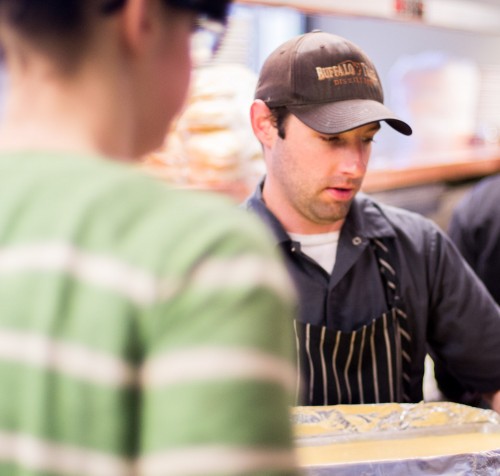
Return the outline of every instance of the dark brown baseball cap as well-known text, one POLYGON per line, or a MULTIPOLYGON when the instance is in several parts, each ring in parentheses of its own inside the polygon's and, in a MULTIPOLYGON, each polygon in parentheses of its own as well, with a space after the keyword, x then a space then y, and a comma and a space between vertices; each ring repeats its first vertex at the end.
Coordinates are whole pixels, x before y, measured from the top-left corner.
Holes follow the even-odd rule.
POLYGON ((412 135, 412 128, 399 118, 383 104, 383 91, 377 71, 368 56, 356 45, 342 37, 324 32, 315 30, 287 41, 270 54, 262 67, 254 98, 263 100, 269 107, 284 106, 302 122, 316 131, 326 134, 336 134, 362 126, 372 122, 385 121, 393 128, 404 135, 412 135))

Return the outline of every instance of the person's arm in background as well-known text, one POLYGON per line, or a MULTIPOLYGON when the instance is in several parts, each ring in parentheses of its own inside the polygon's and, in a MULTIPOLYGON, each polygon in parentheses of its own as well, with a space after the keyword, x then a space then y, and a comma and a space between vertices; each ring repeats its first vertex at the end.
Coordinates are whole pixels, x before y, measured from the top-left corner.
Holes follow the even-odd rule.
POLYGON ((144 317, 143 337, 147 352, 142 377, 143 393, 141 408, 140 475, 184 474, 209 476, 213 474, 282 475, 297 474, 292 438, 289 407, 293 401, 296 382, 293 351, 292 322, 295 299, 288 277, 267 237, 267 231, 244 211, 236 210, 223 216, 200 216, 201 226, 193 222, 171 250, 174 264, 165 276, 166 294, 144 317))
POLYGON ((500 304, 500 206, 500 174, 482 180, 469 192, 465 195, 455 208, 451 217, 448 229, 448 234, 466 260, 484 284, 497 303, 500 304))
POLYGON ((430 243, 429 254, 434 257, 429 261, 436 265, 431 271, 432 307, 433 318, 429 323, 430 346, 435 363, 435 372, 439 388, 448 399, 455 402, 484 407, 490 407, 497 411, 500 410, 500 398, 498 391, 500 384, 498 349, 500 345, 500 310, 484 285, 460 254, 458 250, 445 234, 436 233, 430 243))
MULTIPOLYGON (((477 269, 477 254, 480 250, 481 244, 477 242, 478 237, 473 237, 476 233, 475 226, 471 221, 469 216, 470 201, 471 195, 469 194, 460 201, 453 211, 448 227, 447 233, 469 265, 475 270, 477 269)), ((479 213, 478 209, 475 213, 479 213)))
MULTIPOLYGON (((454 209, 447 230, 448 234, 462 255, 473 270, 483 282, 498 304, 500 296, 500 211, 498 207, 498 201, 500 197, 500 176, 494 176, 478 182, 471 191, 467 192, 454 209)), ((500 395, 498 391, 486 394, 477 394, 486 405, 500 412, 500 395)))

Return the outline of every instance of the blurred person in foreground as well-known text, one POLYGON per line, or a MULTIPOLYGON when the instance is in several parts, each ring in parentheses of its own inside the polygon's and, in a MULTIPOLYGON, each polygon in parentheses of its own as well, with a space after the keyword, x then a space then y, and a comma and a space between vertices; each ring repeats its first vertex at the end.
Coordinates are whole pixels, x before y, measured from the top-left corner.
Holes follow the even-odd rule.
POLYGON ((296 474, 288 413, 295 377, 290 322, 294 296, 289 278, 261 224, 224 199, 171 190, 125 164, 161 145, 170 121, 182 105, 191 71, 190 44, 193 28, 200 25, 223 27, 228 6, 226 1, 157 0, 0 0, 0 38, 10 79, 5 117, 0 132, 0 474, 60 475, 123 475, 296 474))
POLYGON ((374 65, 361 49, 346 39, 323 32, 315 31, 290 39, 272 53, 262 67, 251 112, 253 130, 263 147, 267 174, 245 205, 262 219, 272 230, 300 294, 300 315, 295 324, 301 379, 299 401, 306 405, 400 402, 420 402, 423 397, 424 360, 427 352, 468 388, 481 392, 493 408, 500 410, 500 352, 500 315, 497 306, 446 236, 430 220, 408 211, 380 204, 359 191, 368 165, 373 141, 383 122, 404 135, 411 135, 411 128, 384 105, 382 87, 374 65))

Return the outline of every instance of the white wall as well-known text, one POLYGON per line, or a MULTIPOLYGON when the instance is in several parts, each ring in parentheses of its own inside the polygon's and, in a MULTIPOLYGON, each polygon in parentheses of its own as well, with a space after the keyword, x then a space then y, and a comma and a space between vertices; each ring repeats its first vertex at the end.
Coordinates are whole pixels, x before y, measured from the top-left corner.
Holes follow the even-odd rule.
MULTIPOLYGON (((429 52, 440 52, 452 58, 469 60, 478 66, 486 82, 479 92, 477 116, 477 133, 494 139, 499 137, 500 125, 500 24, 498 30, 498 34, 482 33, 444 28, 431 27, 416 23, 405 23, 386 20, 355 17, 339 17, 323 15, 311 17, 308 23, 308 29, 317 28, 346 37, 363 48, 376 65, 386 93, 386 101, 391 107, 391 94, 388 90, 390 74, 393 67, 401 58, 414 56, 429 52)), ((406 139, 394 134, 387 128, 383 128, 375 146, 374 156, 394 156, 403 147, 406 139)))

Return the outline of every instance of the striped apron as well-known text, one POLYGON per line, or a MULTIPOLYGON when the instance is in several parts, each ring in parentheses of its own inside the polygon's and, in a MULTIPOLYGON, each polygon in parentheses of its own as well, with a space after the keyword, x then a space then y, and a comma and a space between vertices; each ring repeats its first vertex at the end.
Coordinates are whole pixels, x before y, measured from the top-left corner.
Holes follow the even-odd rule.
POLYGON ((379 264, 380 272, 385 289, 388 311, 356 331, 346 332, 295 321, 295 330, 299 371, 299 379, 297 387, 297 405, 320 405, 398 402, 409 402, 409 375, 411 338, 408 328, 408 319, 399 295, 397 276, 387 247, 382 241, 372 240, 371 245, 379 264))

